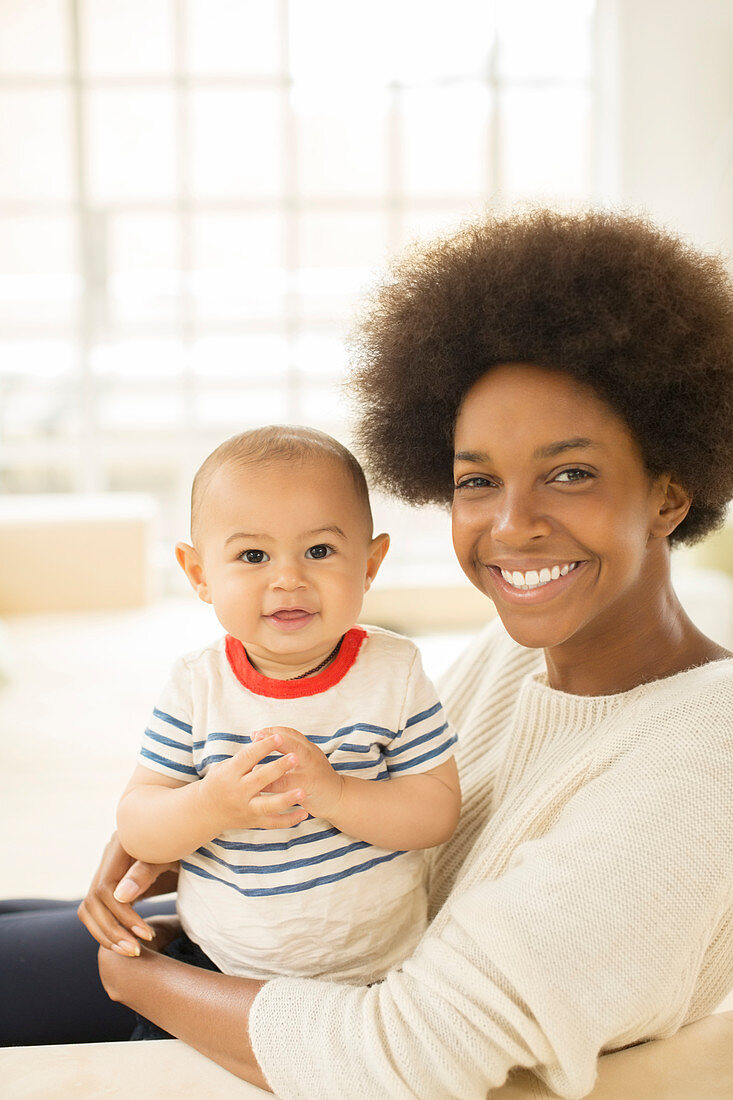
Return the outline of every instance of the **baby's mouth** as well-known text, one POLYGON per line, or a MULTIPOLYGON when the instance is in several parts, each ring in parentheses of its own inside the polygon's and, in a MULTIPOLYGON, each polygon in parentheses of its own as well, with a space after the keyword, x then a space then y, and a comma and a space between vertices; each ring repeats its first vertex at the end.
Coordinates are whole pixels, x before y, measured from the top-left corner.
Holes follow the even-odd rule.
POLYGON ((302 608, 283 608, 274 612, 266 617, 273 619, 278 622, 295 622, 311 618, 314 613, 302 608))

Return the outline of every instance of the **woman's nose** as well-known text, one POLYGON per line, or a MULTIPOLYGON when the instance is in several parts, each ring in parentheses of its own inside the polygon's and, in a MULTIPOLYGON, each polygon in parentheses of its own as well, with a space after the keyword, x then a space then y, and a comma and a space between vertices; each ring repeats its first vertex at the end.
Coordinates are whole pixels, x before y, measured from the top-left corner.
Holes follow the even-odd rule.
POLYGON ((546 536, 551 532, 551 524, 548 517, 539 507, 539 503, 532 493, 523 492, 505 491, 501 497, 492 524, 492 534, 495 539, 505 544, 519 547, 532 540, 546 536))

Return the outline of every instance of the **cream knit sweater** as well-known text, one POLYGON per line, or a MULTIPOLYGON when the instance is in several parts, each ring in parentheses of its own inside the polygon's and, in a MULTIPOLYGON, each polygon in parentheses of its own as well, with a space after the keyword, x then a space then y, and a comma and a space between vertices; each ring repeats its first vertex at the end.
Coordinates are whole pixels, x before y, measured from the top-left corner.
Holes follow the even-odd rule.
POLYGON ((464 808, 456 834, 433 858, 430 889, 434 918, 415 953, 383 981, 366 989, 317 980, 275 979, 255 999, 249 1027, 256 1055, 275 1093, 283 1100, 403 1100, 482 1100, 516 1066, 530 1067, 563 1098, 582 1098, 592 1089, 598 1052, 668 1034, 716 1007, 733 985, 733 660, 720 661, 610 697, 574 697, 547 687, 542 653, 517 646, 496 622, 478 640, 441 685, 449 716, 458 733, 464 808))

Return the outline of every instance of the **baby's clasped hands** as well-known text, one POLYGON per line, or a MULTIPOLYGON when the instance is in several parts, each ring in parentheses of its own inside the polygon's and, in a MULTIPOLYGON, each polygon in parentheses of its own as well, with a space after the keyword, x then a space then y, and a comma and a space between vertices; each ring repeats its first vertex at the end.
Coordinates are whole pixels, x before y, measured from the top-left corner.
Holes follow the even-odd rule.
POLYGON ((259 730, 252 734, 252 743, 261 744, 264 739, 274 739, 276 750, 295 758, 295 762, 282 777, 275 780, 267 787, 267 791, 285 797, 289 789, 296 787, 302 793, 297 803, 313 816, 332 822, 342 799, 344 788, 344 778, 332 767, 323 751, 299 731, 288 727, 276 726, 259 730))
POLYGON ((203 813, 212 821, 213 836, 225 829, 263 828, 268 829, 291 827, 306 819, 307 814, 302 806, 302 791, 294 774, 294 768, 299 761, 288 749, 281 734, 264 730, 264 735, 253 739, 253 743, 245 746, 231 757, 220 762, 208 772, 200 786, 203 813), (275 759, 265 760, 274 750, 280 754, 275 759))

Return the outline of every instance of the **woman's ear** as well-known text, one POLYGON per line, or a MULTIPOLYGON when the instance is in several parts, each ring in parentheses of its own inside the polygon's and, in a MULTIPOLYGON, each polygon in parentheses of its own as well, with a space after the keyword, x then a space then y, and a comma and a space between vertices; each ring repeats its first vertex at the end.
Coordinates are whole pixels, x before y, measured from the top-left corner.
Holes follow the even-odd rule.
POLYGON ((669 536, 687 516, 692 502, 692 495, 669 475, 665 474, 660 477, 657 483, 659 491, 656 510, 654 514, 650 531, 650 538, 661 538, 669 536))
POLYGON ((365 580, 365 585, 364 592, 368 591, 389 548, 390 542, 389 534, 383 533, 372 539, 369 549, 365 580))
POLYGON ((202 562, 198 551, 192 546, 183 542, 178 542, 175 547, 176 560, 186 575, 191 585, 198 596, 203 602, 212 603, 206 581, 202 562))

